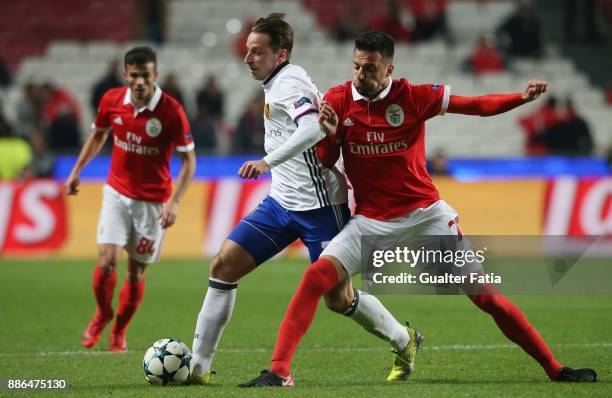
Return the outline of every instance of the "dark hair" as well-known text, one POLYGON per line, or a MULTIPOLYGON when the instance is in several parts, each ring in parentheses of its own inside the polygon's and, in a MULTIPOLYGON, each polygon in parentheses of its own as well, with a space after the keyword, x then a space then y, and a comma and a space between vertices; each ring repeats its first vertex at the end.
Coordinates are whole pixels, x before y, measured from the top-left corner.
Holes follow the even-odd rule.
POLYGON ((157 59, 155 51, 151 48, 147 46, 141 46, 139 47, 135 47, 131 49, 125 54, 124 61, 124 66, 127 67, 127 65, 145 65, 149 63, 157 64, 157 59))
POLYGON ((265 33, 271 38, 271 45, 274 51, 278 51, 280 49, 287 49, 289 58, 293 45, 293 39, 294 33, 292 28, 288 23, 284 21, 285 13, 272 13, 265 17, 259 18, 250 31, 254 33, 265 33))
POLYGON ((385 61, 392 61, 394 54, 394 41, 392 37, 386 33, 375 31, 369 31, 359 35, 355 41, 355 49, 371 52, 379 52, 385 61))

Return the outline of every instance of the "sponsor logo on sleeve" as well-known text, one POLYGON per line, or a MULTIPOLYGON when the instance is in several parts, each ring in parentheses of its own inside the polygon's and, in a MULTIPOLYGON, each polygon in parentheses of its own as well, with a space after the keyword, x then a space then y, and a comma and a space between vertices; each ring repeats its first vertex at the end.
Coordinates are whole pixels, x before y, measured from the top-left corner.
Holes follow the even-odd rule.
POLYGON ((294 108, 297 109, 307 103, 312 104, 311 100, 306 97, 303 97, 301 98, 293 104, 294 108))

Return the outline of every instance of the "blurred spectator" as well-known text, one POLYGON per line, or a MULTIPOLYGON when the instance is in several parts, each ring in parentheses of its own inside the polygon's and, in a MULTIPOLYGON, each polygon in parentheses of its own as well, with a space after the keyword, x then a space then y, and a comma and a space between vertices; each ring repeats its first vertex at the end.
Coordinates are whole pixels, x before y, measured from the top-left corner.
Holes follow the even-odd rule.
POLYGON ((597 10, 595 0, 565 0, 564 15, 564 23, 563 30, 566 41, 570 43, 579 40, 592 44, 598 44, 603 42, 603 37, 598 25, 597 16, 597 10), (579 39, 576 31, 581 29, 581 24, 584 35, 579 39), (578 5, 581 6, 579 11, 578 5))
POLYGON ((94 85, 90 102, 94 114, 97 114, 99 102, 105 92, 112 88, 123 86, 124 82, 122 78, 122 71, 121 62, 115 60, 110 63, 107 73, 94 85))
POLYGON ((14 179, 20 176, 32 159, 32 155, 30 147, 24 139, 15 136, 11 127, 1 112, 0 114, 0 180, 9 179, 14 179))
POLYGON ((502 23, 498 30, 500 37, 500 42, 509 55, 520 57, 540 57, 542 53, 541 31, 539 19, 534 14, 533 8, 529 2, 523 1, 518 7, 515 13, 502 23))
POLYGON ((56 151, 65 151, 78 150, 80 147, 80 113, 77 101, 73 98, 64 90, 54 86, 50 83, 47 83, 42 86, 42 97, 43 101, 42 114, 42 125, 45 131, 48 143, 51 150, 56 151))
POLYGON ((249 103, 245 112, 241 115, 233 137, 232 150, 235 153, 261 153, 265 150, 263 146, 265 134, 264 120, 262 112, 265 102, 263 94, 258 93, 249 103))
POLYGON ((550 96, 544 105, 537 109, 532 113, 520 118, 519 123, 524 130, 526 136, 525 153, 530 156, 548 155, 549 149, 546 140, 546 132, 555 126, 560 122, 559 113, 557 109, 557 100, 554 96, 550 96))
POLYGON ((12 83, 12 79, 10 71, 6 63, 2 57, 0 57, 0 87, 7 87, 12 83))
POLYGON ((54 85, 54 84, 47 82, 41 86, 42 110, 42 116, 43 122, 49 123, 63 115, 71 115, 76 119, 80 119, 80 112, 78 102, 65 90, 54 85))
POLYGON ((545 139, 551 154, 574 156, 588 156, 592 154, 593 148, 593 142, 590 129, 586 121, 576 113, 572 101, 568 99, 566 103, 565 108, 559 116, 559 122, 545 132, 545 139))
POLYGON ((427 162, 427 168, 430 175, 435 176, 449 175, 449 172, 447 162, 447 157, 445 153, 441 149, 437 149, 434 154, 427 162))
POLYGON ((196 101, 198 110, 205 107, 211 116, 216 119, 220 119, 223 117, 224 109, 224 96, 218 86, 216 78, 214 75, 208 75, 206 85, 199 90, 196 97, 196 101))
POLYGON ((18 134, 22 136, 29 137, 37 130, 40 128, 41 124, 43 99, 42 96, 42 88, 38 85, 32 82, 28 82, 23 86, 22 97, 20 101, 17 105, 17 120, 19 128, 18 134))
POLYGON ((241 31, 236 37, 233 42, 234 52, 241 60, 245 58, 247 53, 246 44, 247 39, 255 22, 252 18, 247 18, 244 23, 241 31))
POLYGON ((371 22, 371 29, 374 30, 381 31, 388 34, 394 38, 396 42, 409 42, 411 39, 411 33, 404 25, 402 18, 402 8, 394 1, 389 1, 386 5, 386 10, 385 15, 371 22))
POLYGON ((167 13, 168 7, 167 0, 138 0, 137 4, 137 8, 140 12, 139 16, 142 18, 141 24, 143 28, 143 36, 146 40, 151 41, 157 44, 161 44, 165 41, 167 13))
POLYGON ((597 5, 599 9, 609 24, 612 24, 612 0, 598 0, 597 5))
POLYGON ((531 114, 520 119, 520 123, 527 135, 526 154, 531 155, 543 155, 552 154, 574 156, 587 156, 592 154, 594 145, 590 129, 586 121, 578 115, 571 100, 567 100, 565 105, 560 109, 556 98, 550 97, 546 104, 531 114))
POLYGON ((441 35, 449 42, 453 41, 448 27, 446 15, 447 7, 447 0, 408 0, 408 6, 414 18, 415 22, 414 28, 412 34, 413 41, 421 41, 433 39, 436 35, 441 35))
POLYGON ((367 24, 364 21, 361 10, 357 6, 353 5, 348 12, 342 15, 332 30, 332 34, 335 40, 340 42, 353 40, 362 33, 368 30, 367 24))
POLYGON ((182 105, 184 106, 184 99, 181 88, 178 83, 177 76, 173 73, 169 73, 166 77, 165 81, 162 85, 162 90, 175 99, 182 105))
POLYGON ((475 49, 466 62, 468 70, 477 75, 492 73, 497 73, 502 71, 505 69, 502 55, 497 50, 494 38, 488 38, 483 35, 477 41, 475 49))
POLYGON ((53 174, 55 163, 55 156, 49 150, 43 133, 37 132, 32 135, 30 139, 30 143, 32 150, 33 156, 32 160, 23 173, 24 178, 49 178, 53 176, 53 174))
POLYGON ((218 144, 217 129, 215 121, 206 107, 203 107, 198 110, 195 118, 191 120, 191 129, 196 148, 205 150, 206 151, 213 151, 217 149, 218 144))

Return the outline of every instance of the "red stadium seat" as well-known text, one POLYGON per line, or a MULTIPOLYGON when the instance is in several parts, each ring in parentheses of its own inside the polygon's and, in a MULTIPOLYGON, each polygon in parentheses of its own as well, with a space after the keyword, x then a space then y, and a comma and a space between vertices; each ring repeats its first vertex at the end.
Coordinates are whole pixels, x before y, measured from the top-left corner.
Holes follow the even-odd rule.
POLYGON ((0 24, 3 28, 0 34, 0 53, 6 60, 10 67, 14 70, 25 56, 41 54, 50 41, 65 39, 89 41, 90 40, 103 40, 124 41, 130 38, 130 26, 134 14, 133 3, 119 0, 97 0, 84 2, 79 0, 56 0, 52 2, 44 0, 30 0, 26 2, 0 2, 0 24), (112 13, 106 13, 105 10, 112 10, 112 13))

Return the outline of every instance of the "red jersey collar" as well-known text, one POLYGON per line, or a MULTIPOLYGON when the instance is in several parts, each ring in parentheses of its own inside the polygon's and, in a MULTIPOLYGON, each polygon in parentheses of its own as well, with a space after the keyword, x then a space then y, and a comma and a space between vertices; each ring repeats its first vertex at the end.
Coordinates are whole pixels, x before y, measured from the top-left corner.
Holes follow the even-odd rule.
MULTIPOLYGON (((162 91, 159 86, 155 85, 155 89, 154 94, 147 104, 143 108, 137 109, 134 105, 135 113, 139 113, 145 109, 149 109, 152 113, 160 100, 162 95, 162 91)), ((128 86, 123 102, 124 105, 131 104, 133 105, 131 101, 131 90, 128 86)))
POLYGON ((353 84, 351 82, 352 96, 354 101, 363 100, 367 101, 368 102, 375 102, 383 100, 389 93, 391 89, 393 79, 389 78, 389 83, 385 89, 379 93, 379 95, 375 98, 371 100, 365 97, 358 93, 353 84))

